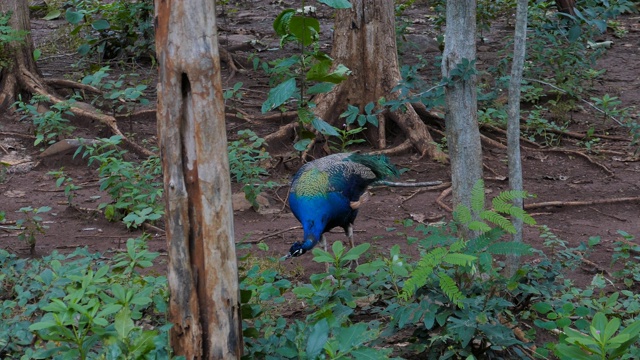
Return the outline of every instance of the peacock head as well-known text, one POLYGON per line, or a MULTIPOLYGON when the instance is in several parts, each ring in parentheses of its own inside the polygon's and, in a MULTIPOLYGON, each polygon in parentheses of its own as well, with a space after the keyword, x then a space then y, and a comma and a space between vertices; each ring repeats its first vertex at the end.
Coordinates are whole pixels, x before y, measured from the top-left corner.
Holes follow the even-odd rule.
POLYGON ((293 257, 297 257, 303 255, 307 250, 303 247, 303 243, 301 242, 295 242, 291 247, 288 254, 286 256, 287 259, 293 257))

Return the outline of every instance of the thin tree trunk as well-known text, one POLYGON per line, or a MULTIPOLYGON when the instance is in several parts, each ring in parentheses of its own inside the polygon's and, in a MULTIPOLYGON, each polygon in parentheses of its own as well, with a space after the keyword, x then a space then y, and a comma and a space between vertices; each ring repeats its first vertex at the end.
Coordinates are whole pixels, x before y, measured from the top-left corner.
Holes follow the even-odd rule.
POLYGON ((159 64, 158 109, 158 131, 163 160, 166 207, 167 237, 169 248, 168 276, 170 291, 169 319, 174 325, 171 330, 171 343, 176 354, 183 355, 188 359, 239 359, 242 354, 242 340, 237 265, 233 235, 233 218, 224 111, 214 1, 202 0, 156 0, 156 45, 159 64))
MULTIPOLYGON (((522 77, 526 48, 527 12, 528 4, 528 0, 517 0, 516 19, 513 60, 510 78, 509 89, 507 135, 509 174, 509 184, 511 189, 521 191, 523 187, 522 169, 520 149, 520 97, 522 77)), ((519 257, 515 255, 509 255, 507 258, 507 274, 510 276, 514 274, 519 265, 519 257)), ((513 240, 518 242, 522 241, 523 220, 518 218, 511 219, 516 229, 513 240)), ((522 199, 515 199, 513 205, 522 209, 523 205, 522 199)))
MULTIPOLYGON (((475 183, 482 178, 482 153, 479 130, 477 119, 476 75, 472 75, 467 79, 457 79, 445 87, 447 111, 445 115, 447 142, 451 164, 453 205, 462 204, 470 208, 471 196, 471 191, 475 183)), ((458 66, 465 59, 471 61, 476 59, 476 0, 448 0, 446 7, 446 15, 445 46, 442 63, 442 72, 444 77, 451 78, 450 72, 458 66)))

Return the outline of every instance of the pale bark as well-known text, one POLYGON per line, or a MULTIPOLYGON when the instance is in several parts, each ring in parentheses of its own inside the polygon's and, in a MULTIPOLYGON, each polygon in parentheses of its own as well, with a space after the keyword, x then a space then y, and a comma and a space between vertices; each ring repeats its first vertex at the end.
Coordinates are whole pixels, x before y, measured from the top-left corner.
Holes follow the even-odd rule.
MULTIPOLYGON (((482 178, 482 153, 480 135, 477 120, 476 75, 471 75, 469 79, 458 79, 447 85, 445 89, 446 99, 446 111, 445 115, 447 142, 451 164, 453 205, 462 204, 470 208, 471 191, 475 183, 482 178)), ((451 70, 455 69, 465 58, 471 61, 476 59, 476 0, 448 0, 447 4, 446 13, 445 48, 443 53, 442 66, 443 76, 449 78, 451 70)))
MULTIPOLYGON (((510 189, 519 191, 523 190, 522 166, 520 148, 520 97, 522 77, 526 48, 527 12, 528 0, 517 0, 516 19, 513 60, 510 78, 509 89, 507 135, 509 172, 509 181, 510 189)), ((519 264, 519 257, 515 255, 509 255, 507 259, 507 272, 510 276, 514 274, 519 264)), ((513 240, 518 242, 522 241, 523 220, 518 218, 513 218, 512 221, 516 229, 513 240)), ((523 204, 523 200, 519 198, 514 200, 514 205, 522 210, 523 204)))
POLYGON ((177 355, 183 355, 188 359, 238 359, 242 354, 242 336, 240 322, 237 264, 233 234, 233 218, 224 111, 214 1, 198 0, 156 0, 156 44, 159 66, 158 105, 158 134, 163 158, 168 250, 169 255, 168 276, 170 291, 169 319, 174 325, 171 330, 171 343, 177 355))
MULTIPOLYGON (((362 108, 369 102, 376 103, 382 96, 390 100, 397 97, 391 91, 401 80, 397 56, 394 5, 392 1, 380 0, 353 0, 351 9, 338 10, 336 16, 332 55, 335 64, 343 64, 353 72, 348 78, 328 93, 319 95, 314 101, 317 105, 315 112, 317 116, 337 127, 342 127, 342 120, 337 116, 347 109, 347 103, 362 108)), ((426 126, 408 102, 406 112, 399 111, 379 117, 379 130, 369 129, 367 136, 371 142, 379 148, 386 146, 385 131, 387 117, 398 124, 412 144, 422 156, 427 156, 442 161, 446 161, 446 155, 435 146, 426 126)))

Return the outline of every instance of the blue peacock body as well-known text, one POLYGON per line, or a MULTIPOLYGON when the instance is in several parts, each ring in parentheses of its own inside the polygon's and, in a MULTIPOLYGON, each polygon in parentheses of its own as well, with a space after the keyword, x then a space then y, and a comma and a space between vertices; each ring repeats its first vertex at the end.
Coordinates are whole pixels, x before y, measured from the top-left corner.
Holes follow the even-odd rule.
POLYGON ((336 227, 342 227, 353 247, 353 235, 352 226, 358 213, 358 208, 365 199, 363 195, 370 184, 384 179, 391 176, 399 176, 398 170, 389 162, 388 157, 381 155, 370 155, 354 153, 340 153, 327 156, 308 163, 301 167, 293 177, 289 199, 290 209, 303 226, 304 234, 303 241, 293 244, 287 257, 294 257, 299 256, 312 249, 323 238, 323 234, 336 227))

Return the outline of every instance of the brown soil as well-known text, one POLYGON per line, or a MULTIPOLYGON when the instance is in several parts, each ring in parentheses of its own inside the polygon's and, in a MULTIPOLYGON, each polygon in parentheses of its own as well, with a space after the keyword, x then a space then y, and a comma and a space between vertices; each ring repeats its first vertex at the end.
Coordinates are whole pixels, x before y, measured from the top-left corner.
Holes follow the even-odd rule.
MULTIPOLYGON (((96 171, 83 160, 71 157, 74 152, 38 159, 42 147, 35 147, 29 135, 32 131, 28 123, 19 121, 19 117, 5 112, 0 115, 0 158, 6 160, 10 157, 34 161, 12 167, 0 181, 0 210, 5 210, 8 221, 21 218, 19 208, 51 206, 53 210, 43 215, 48 230, 37 238, 36 257, 57 251, 68 252, 80 245, 106 255, 123 248, 127 238, 141 235, 139 231, 129 231, 120 223, 110 223, 102 216, 76 210, 66 205, 64 193, 55 187, 55 180, 46 173, 62 169, 82 186, 73 202, 80 207, 93 208, 108 200, 106 194, 99 191, 96 171)), ((631 156, 634 150, 628 142, 602 139, 589 155, 592 161, 572 153, 523 150, 524 188, 538 197, 526 203, 549 201, 586 201, 640 196, 640 162, 631 156)), ((580 206, 551 206, 531 211, 539 224, 544 224, 573 247, 593 236, 600 236, 602 241, 587 258, 604 270, 610 268, 614 242, 622 237, 615 231, 622 230, 640 239, 640 201, 580 206)), ((434 202, 441 191, 425 191, 409 188, 378 187, 372 190, 373 198, 362 208, 355 225, 356 242, 370 242, 375 250, 385 254, 392 245, 399 244, 408 254, 416 254, 400 232, 406 232, 398 221, 405 219, 429 222, 451 219, 451 215, 434 202)), ((640 95, 640 35, 637 17, 626 17, 621 20, 630 32, 620 40, 609 34, 603 35, 602 40, 614 40, 614 45, 597 65, 608 72, 596 83, 592 96, 619 96, 623 106, 637 106, 640 95)), ((269 247, 268 251, 251 250, 257 256, 282 257, 294 241, 301 240, 302 230, 281 231, 298 225, 285 203, 288 187, 284 186, 267 193, 273 210, 264 215, 250 210, 235 212, 235 237, 238 242, 263 240, 269 247)), ((295 49, 277 50, 278 42, 271 29, 271 24, 280 8, 265 0, 221 18, 221 44, 233 50, 233 55, 242 63, 254 49, 245 41, 256 39, 261 41, 259 56, 265 60, 281 57, 295 49)), ((257 116, 268 91, 268 78, 248 65, 245 71, 228 80, 229 71, 222 73, 226 89, 239 81, 243 81, 243 98, 229 104, 257 116)), ((430 23, 422 21, 424 9, 415 9, 404 15, 412 24, 407 40, 418 45, 402 47, 402 60, 412 62, 417 48, 425 58, 439 55, 430 23)), ((398 181, 450 181, 449 166, 406 155, 392 157, 393 163, 408 170, 398 181)), ((570 130, 582 134, 592 125, 599 134, 630 138, 625 129, 586 108, 582 110, 556 115, 570 120, 570 130)), ((490 197, 508 188, 505 149, 484 146, 486 187, 490 197)), ((56 53, 45 54, 38 64, 46 77, 62 77, 75 71, 71 66, 78 58, 64 55, 73 51, 60 50, 56 53)), ((479 57, 484 66, 496 62, 496 53, 504 47, 503 39, 513 30, 507 26, 494 28, 479 47, 479 57)), ((135 133, 135 139, 155 142, 155 122, 152 117, 139 117, 121 123, 122 131, 135 133)), ((37 47, 51 46, 64 22, 32 20, 37 47)), ((235 139, 237 130, 249 127, 264 137, 284 122, 270 121, 258 126, 230 117, 227 124, 230 139, 235 139)), ((322 265, 311 262, 311 254, 285 262, 283 266, 302 278, 323 269, 322 265)), ((300 163, 274 161, 270 179, 286 185, 300 163)), ((29 257, 29 251, 14 232, 0 231, 0 247, 29 257)), ((99 125, 76 118, 71 120, 82 137, 108 136, 99 125)), ((579 284, 588 284, 598 270, 588 263, 568 275, 579 284)), ((331 15, 329 11, 319 13, 323 25, 323 48, 330 46, 331 15)), ((526 242, 538 247, 542 244, 537 227, 527 227, 524 234, 526 242)), ((155 233, 149 244, 152 250, 166 252, 166 240, 162 233, 155 233)), ((277 161, 285 158, 292 149, 290 143, 269 150, 277 161)), ((560 149, 587 151, 574 139, 563 137, 560 149)), ((144 78, 155 77, 155 69, 137 67, 136 71, 144 78)), ((328 234, 329 242, 346 239, 341 232, 328 234)), ((486 130, 486 135, 504 143, 504 135, 486 130)), ((155 86, 151 85, 146 97, 155 100, 155 86)), ((403 138, 390 138, 390 146, 399 144, 403 138)))

